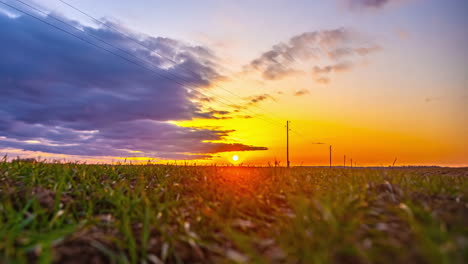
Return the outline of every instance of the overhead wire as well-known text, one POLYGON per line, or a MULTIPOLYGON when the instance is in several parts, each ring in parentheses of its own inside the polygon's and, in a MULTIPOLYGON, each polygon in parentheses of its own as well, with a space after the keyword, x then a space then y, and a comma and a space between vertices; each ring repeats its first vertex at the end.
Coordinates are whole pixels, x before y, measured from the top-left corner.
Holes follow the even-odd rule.
MULTIPOLYGON (((103 50, 128 62, 144 69, 150 71, 154 74, 176 83, 186 88, 203 95, 208 98, 210 97, 202 92, 192 88, 188 87, 183 83, 177 80, 178 79, 171 78, 150 68, 146 66, 136 62, 130 59, 104 47, 98 45, 88 40, 44 20, 38 17, 18 8, 2 1, 0 1, 3 4, 17 11, 33 18, 64 33, 68 34, 95 47, 103 50)), ((77 30, 86 34, 86 32, 81 29, 74 26, 60 19, 34 7, 20 0, 15 0, 43 14, 45 14, 55 20, 65 24, 77 30)), ((143 62, 143 60, 124 50, 108 42, 88 33, 87 35, 91 36, 99 41, 134 57, 143 62)), ((209 92, 205 91, 205 92, 216 98, 221 99, 226 102, 219 102, 227 106, 232 107, 232 105, 236 105, 236 103, 209 92)), ((275 126, 282 126, 270 120, 262 117, 257 116, 254 118, 257 118, 274 125, 275 126)), ((248 109, 242 109, 257 115, 259 114, 248 109)), ((169 72, 167 72, 176 77, 178 76, 169 72)), ((154 64, 150 62, 144 61, 146 63, 154 64)))
MULTIPOLYGON (((114 31, 119 33, 124 36, 138 45, 154 53, 161 57, 170 61, 173 63, 178 63, 169 57, 159 53, 153 48, 153 49, 143 44, 139 41, 133 37, 120 30, 108 23, 106 23, 98 19, 94 16, 75 6, 64 0, 57 0, 60 2, 91 19, 97 23, 106 27, 114 31)), ((253 105, 253 106, 266 112, 280 119, 284 118, 279 117, 275 114, 257 105, 253 105)), ((218 85, 214 85, 217 87, 239 98, 244 99, 238 95, 218 85)), ((180 67, 194 74, 198 74, 189 68, 184 66, 185 65, 180 65, 180 67)), ((291 60, 297 63, 298 61, 289 54, 285 53, 286 57, 291 60)), ((306 136, 296 130, 290 130, 295 134, 302 137, 306 136)), ((281 67, 286 68, 283 64, 275 60, 273 61, 281 66, 281 67)), ((285 127, 285 125, 281 124, 282 127, 285 127)), ((255 68, 257 71, 259 70, 255 68)), ((16 0, 19 1, 21 0, 16 0)))
MULTIPOLYGON (((2 1, 0 1, 3 4, 17 11, 33 18, 64 33, 68 34, 99 49, 103 50, 128 62, 144 69, 150 71, 154 74, 176 83, 186 88, 203 95, 208 98, 210 98, 205 94, 192 88, 186 87, 186 85, 176 79, 164 75, 130 59, 104 47, 98 45, 86 39, 46 21, 46 20, 40 18, 16 7, 2 1)), ((20 0, 15 0, 26 6, 51 18, 88 35, 103 43, 139 60, 150 64, 159 69, 154 63, 142 59, 121 48, 118 47, 94 35, 66 22, 61 19, 32 6, 20 0)), ((61 2, 68 5, 74 9, 98 22, 123 35, 142 46, 148 49, 147 47, 137 40, 117 30, 105 23, 100 21, 80 10, 72 6, 63 0, 58 0, 61 2)), ((232 104, 221 103, 230 107, 237 104, 227 99, 223 98, 218 95, 204 91, 214 97, 228 102, 232 104)), ((280 126, 284 127, 284 125, 273 122, 270 120, 258 116, 254 117, 276 126, 280 126)), ((296 130, 290 130, 300 136, 305 138, 306 136, 296 130)), ((259 114, 249 109, 241 109, 257 115, 259 114)), ((166 72, 179 79, 180 77, 170 72, 166 72)), ((177 65, 177 62, 169 58, 164 58, 171 61, 177 65)), ((188 68, 187 69, 191 72, 198 75, 199 74, 188 68)), ((244 99, 236 95, 228 90, 226 91, 242 99, 244 99)), ((312 142, 309 144, 321 144, 316 142, 312 142)), ((182 68, 183 65, 178 65, 182 68)), ((156 55, 160 56, 162 55, 158 54, 156 55)))
MULTIPOLYGON (((91 19, 97 23, 106 27, 114 31, 119 33, 135 43, 140 46, 144 48, 173 63, 177 64, 177 62, 171 58, 160 53, 155 49, 149 47, 133 37, 119 29, 108 23, 106 23, 100 20, 79 8, 63 0, 57 0, 64 4, 76 11, 82 14, 91 19)), ((235 93, 216 84, 214 86, 229 93, 230 94, 241 99, 245 99, 245 98, 235 93)), ((282 118, 258 105, 252 105, 252 106, 262 110, 282 120, 282 118)), ((193 74, 198 74, 188 67, 182 65, 178 65, 183 69, 193 74)))

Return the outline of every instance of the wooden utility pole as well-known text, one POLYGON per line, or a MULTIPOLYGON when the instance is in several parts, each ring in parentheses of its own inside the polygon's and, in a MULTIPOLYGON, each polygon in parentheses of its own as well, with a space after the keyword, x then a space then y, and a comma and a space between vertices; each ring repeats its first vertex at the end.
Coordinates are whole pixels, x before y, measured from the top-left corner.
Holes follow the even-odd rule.
POLYGON ((287 164, 287 168, 291 167, 290 166, 289 155, 289 125, 290 121, 287 121, 286 124, 286 152, 287 164))
POLYGON ((330 145, 329 148, 329 156, 330 168, 332 168, 332 145, 330 145))

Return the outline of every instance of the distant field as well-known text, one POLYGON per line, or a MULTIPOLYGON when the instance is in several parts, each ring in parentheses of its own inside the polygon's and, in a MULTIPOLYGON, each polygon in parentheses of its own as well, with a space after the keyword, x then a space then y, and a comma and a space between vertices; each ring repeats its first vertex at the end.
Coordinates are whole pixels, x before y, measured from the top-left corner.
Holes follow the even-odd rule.
POLYGON ((50 262, 63 263, 355 263, 468 263, 468 169, 380 169, 272 168, 210 167, 108 165, 50 164, 28 162, 2 163, 0 167, 0 263, 50 262))

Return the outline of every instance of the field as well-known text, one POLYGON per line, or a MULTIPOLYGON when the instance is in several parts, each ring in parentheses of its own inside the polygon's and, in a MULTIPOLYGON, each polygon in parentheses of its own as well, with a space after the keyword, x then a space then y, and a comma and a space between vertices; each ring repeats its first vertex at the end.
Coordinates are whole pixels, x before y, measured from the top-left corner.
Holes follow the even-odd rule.
POLYGON ((467 263, 468 256, 468 169, 422 168, 352 169, 334 168, 267 168, 115 165, 53 164, 30 162, 5 162, 0 162, 0 262, 9 263, 228 263, 467 263))

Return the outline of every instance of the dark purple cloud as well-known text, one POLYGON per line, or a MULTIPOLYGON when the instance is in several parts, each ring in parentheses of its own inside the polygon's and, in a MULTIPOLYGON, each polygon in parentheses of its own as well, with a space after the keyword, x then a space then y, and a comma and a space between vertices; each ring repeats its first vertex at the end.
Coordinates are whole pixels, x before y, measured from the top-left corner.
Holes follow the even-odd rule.
MULTIPOLYGON (((140 40, 140 45, 106 27, 89 27, 62 17, 67 22, 126 51, 117 50, 110 46, 105 46, 114 52, 139 63, 152 70, 146 70, 26 16, 9 16, 0 12, 0 93, 0 147, 10 147, 61 154, 95 156, 127 156, 134 151, 140 151, 138 155, 165 158, 196 158, 232 148, 232 144, 205 142, 209 140, 222 140, 230 131, 180 127, 166 121, 199 118, 219 119, 229 115, 228 111, 208 108, 202 103, 209 99, 201 93, 213 82, 223 77, 216 70, 215 57, 209 49, 166 38, 145 36, 126 30, 126 34, 140 40), (146 46, 172 60, 168 60, 141 46, 146 46), (174 81, 165 77, 179 80, 174 81)), ((42 16, 41 18, 99 45, 105 45, 76 30, 58 23, 51 18, 42 16)), ((238 150, 256 150, 261 148, 239 144, 238 150)))
POLYGON ((232 151, 265 150, 267 148, 237 144, 202 142, 208 140, 221 140, 232 131, 201 128, 180 127, 169 123, 150 120, 138 120, 113 124, 98 131, 76 131, 68 129, 61 129, 60 133, 51 133, 51 128, 38 125, 32 125, 22 124, 23 130, 20 135, 15 131, 7 131, 2 134, 8 138, 0 141, 3 147, 19 148, 28 150, 71 155, 98 156, 134 156, 157 157, 169 159, 188 159, 193 158, 192 154, 200 154, 205 155, 219 152, 232 151), (30 142, 34 139, 40 142, 30 142))
POLYGON ((223 152, 239 151, 258 150, 266 150, 268 149, 264 147, 246 146, 245 145, 236 143, 232 144, 221 144, 211 143, 213 144, 212 153, 223 152))

